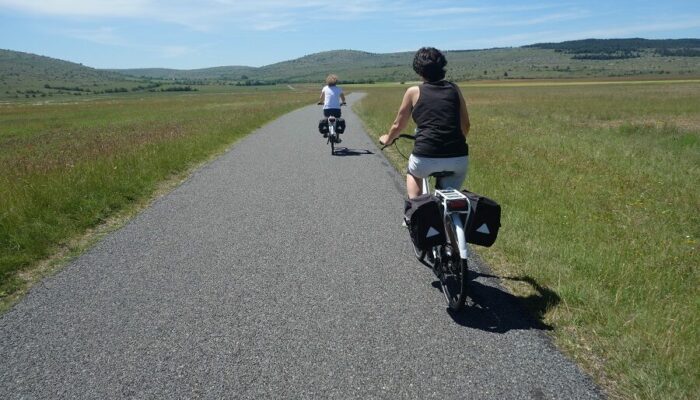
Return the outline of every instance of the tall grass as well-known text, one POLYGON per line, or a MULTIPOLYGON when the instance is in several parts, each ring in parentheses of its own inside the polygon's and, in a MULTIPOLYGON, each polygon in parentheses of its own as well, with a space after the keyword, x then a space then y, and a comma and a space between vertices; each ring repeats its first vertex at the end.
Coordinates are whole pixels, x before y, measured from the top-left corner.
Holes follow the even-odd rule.
MULTIPOLYGON (((700 315, 698 239, 700 228, 700 83, 668 83, 660 84, 507 87, 462 86, 469 105, 473 129, 469 140, 471 159, 467 187, 496 199, 504 206, 503 227, 497 243, 491 248, 477 250, 502 276, 527 276, 557 293, 562 301, 544 315, 545 321, 555 327, 554 335, 558 344, 595 376, 613 398, 700 398, 700 346, 700 315)), ((404 89, 371 90, 358 109, 369 129, 376 135, 386 132, 397 110, 404 89)), ((506 280, 515 294, 526 295, 528 289, 506 280)))
POLYGON ((26 103, 0 106, 0 230, 0 298, 10 295, 25 285, 20 272, 55 252, 58 247, 136 201, 148 197, 160 181, 182 172, 277 116, 314 100, 308 93, 283 91, 261 93, 240 91, 236 93, 212 95, 167 95, 73 103, 35 105, 26 103))

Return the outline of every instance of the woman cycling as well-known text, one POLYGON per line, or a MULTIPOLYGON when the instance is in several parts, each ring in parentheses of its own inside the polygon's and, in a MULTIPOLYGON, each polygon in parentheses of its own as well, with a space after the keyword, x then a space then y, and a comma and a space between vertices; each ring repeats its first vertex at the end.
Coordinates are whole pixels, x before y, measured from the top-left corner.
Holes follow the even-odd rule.
POLYGON ((444 80, 446 59, 440 51, 431 47, 425 47, 418 50, 413 59, 413 70, 424 80, 421 85, 410 87, 405 93, 396 118, 387 134, 381 136, 379 141, 383 144, 392 143, 406 126, 411 116, 417 125, 415 143, 413 151, 409 158, 406 183, 408 198, 415 198, 421 194, 422 179, 435 172, 446 171, 454 171, 453 175, 441 178, 441 186, 459 189, 466 176, 468 165, 468 147, 466 140, 470 127, 470 123, 465 101, 460 90, 455 84, 444 80))
POLYGON ((324 104, 323 111, 325 117, 333 116, 337 118, 341 117, 340 105, 345 104, 345 97, 343 91, 337 84, 338 79, 336 75, 331 74, 326 77, 326 86, 323 87, 318 104, 324 104))

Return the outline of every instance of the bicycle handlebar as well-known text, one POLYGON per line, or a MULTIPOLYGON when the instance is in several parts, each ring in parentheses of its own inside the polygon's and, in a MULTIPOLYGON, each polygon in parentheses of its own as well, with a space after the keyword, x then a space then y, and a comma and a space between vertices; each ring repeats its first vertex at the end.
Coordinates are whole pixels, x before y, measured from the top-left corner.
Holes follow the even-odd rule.
POLYGON ((381 142, 379 143, 383 145, 380 150, 384 151, 383 150, 387 147, 388 147, 393 144, 394 144, 394 142, 400 138, 403 138, 411 140, 415 140, 417 138, 413 135, 407 134, 400 134, 395 140, 390 143, 386 144, 381 142))

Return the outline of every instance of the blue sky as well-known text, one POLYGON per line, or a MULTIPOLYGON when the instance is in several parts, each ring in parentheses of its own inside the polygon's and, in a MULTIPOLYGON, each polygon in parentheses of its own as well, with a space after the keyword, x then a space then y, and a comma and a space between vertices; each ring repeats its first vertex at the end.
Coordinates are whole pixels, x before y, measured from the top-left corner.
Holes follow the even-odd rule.
POLYGON ((0 48, 29 52, 81 63, 98 68, 163 67, 185 69, 230 65, 261 66, 321 51, 340 49, 351 49, 382 53, 413 50, 426 45, 450 50, 516 46, 542 42, 595 38, 641 37, 646 38, 700 38, 700 1, 605 1, 503 0, 499 1, 465 0, 346 0, 342 1, 228 0, 0 0, 0 48))

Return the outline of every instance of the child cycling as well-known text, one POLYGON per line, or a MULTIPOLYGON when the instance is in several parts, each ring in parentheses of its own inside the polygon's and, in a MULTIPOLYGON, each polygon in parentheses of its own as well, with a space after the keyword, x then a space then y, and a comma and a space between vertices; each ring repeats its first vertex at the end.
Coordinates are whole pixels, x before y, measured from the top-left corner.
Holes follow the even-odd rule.
POLYGON ((319 104, 323 104, 323 112, 325 117, 333 116, 337 118, 341 118, 341 111, 340 107, 345 104, 345 97, 342 89, 337 86, 338 76, 331 74, 326 77, 326 84, 323 88, 320 95, 319 104))

